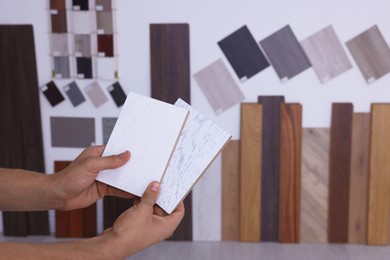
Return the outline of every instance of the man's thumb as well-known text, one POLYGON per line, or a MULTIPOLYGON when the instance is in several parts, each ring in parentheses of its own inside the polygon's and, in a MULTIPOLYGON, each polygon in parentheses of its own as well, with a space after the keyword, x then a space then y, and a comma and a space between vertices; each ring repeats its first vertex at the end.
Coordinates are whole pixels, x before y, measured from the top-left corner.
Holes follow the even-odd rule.
POLYGON ((141 198, 141 203, 143 203, 152 206, 155 204, 158 196, 158 194, 160 187, 160 183, 155 181, 151 183, 150 183, 148 187, 141 198))

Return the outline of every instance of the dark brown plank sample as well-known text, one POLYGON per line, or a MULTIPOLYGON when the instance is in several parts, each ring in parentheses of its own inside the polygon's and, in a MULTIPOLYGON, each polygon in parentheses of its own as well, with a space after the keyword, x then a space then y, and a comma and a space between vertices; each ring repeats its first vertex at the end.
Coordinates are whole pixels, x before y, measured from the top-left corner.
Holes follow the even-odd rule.
POLYGON ((45 96, 49 102, 53 107, 65 100, 63 95, 61 93, 56 85, 53 81, 52 81, 43 86, 40 88, 42 92, 45 96))
POLYGON ((289 25, 287 25, 271 35, 266 38, 260 42, 261 46, 275 70, 281 80, 284 81, 289 79, 295 76, 305 70, 312 66, 311 64, 297 39, 289 25))
POLYGON ((85 79, 90 79, 93 77, 92 68, 92 58, 90 57, 76 57, 77 76, 78 78, 85 79))
POLYGON ((103 35, 98 35, 98 54, 99 56, 112 57, 114 56, 114 46, 113 35, 111 34, 103 35))
POLYGON ((242 82, 250 78, 263 70, 270 66, 265 56, 261 50, 259 46, 250 32, 247 26, 243 26, 225 38, 218 42, 218 44, 235 71, 238 77, 242 82))
POLYGON ((300 217, 301 185, 301 172, 302 150, 302 106, 299 104, 281 104, 280 111, 280 186, 279 231, 279 238, 281 243, 299 243, 300 239, 300 217))
POLYGON ((240 238, 240 190, 240 140, 230 140, 222 151, 222 232, 221 236, 222 240, 227 240, 238 241, 240 238))
MULTIPOLYGON (((41 116, 39 102, 39 91, 36 64, 33 27, 29 25, 0 25, 0 74, 1 84, 0 107, 0 122, 4 122, 0 128, 0 166, 6 168, 16 168, 45 173, 44 163, 43 142, 41 124, 41 116)), ((49 235, 48 212, 3 212, 3 219, 4 235, 20 236, 29 235, 49 235)))
POLYGON ((65 0, 50 0, 50 9, 53 10, 64 10, 66 9, 65 0))
MULTIPOLYGON (((174 104, 179 97, 190 105, 190 63, 189 40, 189 24, 150 24, 151 78, 151 88, 152 97, 159 100, 174 104)), ((172 237, 171 240, 192 240, 192 197, 190 192, 184 201, 186 213, 184 218, 172 237)))
POLYGON ((104 198, 104 207, 103 211, 104 215, 103 217, 104 229, 111 228, 113 225, 116 219, 124 212, 128 209, 133 206, 133 199, 127 199, 116 197, 108 196, 104 198))
POLYGON ((348 242, 351 243, 367 244, 367 232, 368 188, 369 151, 370 125, 370 113, 355 113, 353 116, 352 142, 351 163, 350 188, 349 207, 349 218, 348 222, 349 226, 348 231, 348 242))
POLYGON ((353 110, 353 105, 350 103, 334 103, 332 106, 332 112, 330 142, 329 173, 329 215, 328 220, 329 224, 328 229, 328 241, 331 243, 348 243, 349 194, 351 163, 352 132, 353 110))
POLYGON ((390 225, 389 221, 390 205, 390 149, 390 104, 372 104, 371 109, 370 140, 369 178, 369 194, 368 217, 368 231, 367 241, 368 245, 388 245, 390 241, 389 232, 390 225))
POLYGON ((279 189, 280 181, 279 177, 280 161, 280 104, 284 102, 284 96, 258 96, 258 102, 263 105, 263 121, 262 164, 262 177, 261 200, 261 241, 279 241, 279 189))
POLYGON ((51 13, 51 31, 54 33, 66 33, 67 31, 67 20, 66 11, 64 10, 56 11, 58 10, 52 10, 51 13))

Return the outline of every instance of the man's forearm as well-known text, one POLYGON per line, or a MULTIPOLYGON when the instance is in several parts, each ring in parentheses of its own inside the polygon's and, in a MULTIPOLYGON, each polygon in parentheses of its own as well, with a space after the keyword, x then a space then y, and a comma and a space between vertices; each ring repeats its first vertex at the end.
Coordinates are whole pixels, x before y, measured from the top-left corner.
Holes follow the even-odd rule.
POLYGON ((63 207, 63 201, 60 200, 56 194, 54 182, 52 176, 23 170, 6 169, 0 168, 0 210, 7 211, 20 211, 37 210, 60 209, 63 207))

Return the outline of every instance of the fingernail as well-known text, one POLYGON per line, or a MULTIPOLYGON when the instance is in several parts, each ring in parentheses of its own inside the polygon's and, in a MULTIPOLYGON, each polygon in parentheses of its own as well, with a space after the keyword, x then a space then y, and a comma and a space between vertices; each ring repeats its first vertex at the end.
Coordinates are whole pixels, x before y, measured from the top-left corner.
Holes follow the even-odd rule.
POLYGON ((123 159, 121 160, 126 159, 127 155, 127 151, 124 152, 120 154, 119 155, 120 159, 123 159))
POLYGON ((160 185, 158 182, 153 182, 150 187, 151 190, 155 192, 158 192, 160 185))

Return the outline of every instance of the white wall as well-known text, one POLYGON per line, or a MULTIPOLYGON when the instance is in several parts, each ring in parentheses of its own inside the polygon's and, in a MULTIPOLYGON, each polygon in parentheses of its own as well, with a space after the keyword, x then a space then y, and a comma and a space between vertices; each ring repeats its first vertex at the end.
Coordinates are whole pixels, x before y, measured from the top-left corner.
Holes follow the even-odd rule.
MULTIPOLYGON (((228 64, 218 46, 217 42, 243 25, 247 25, 257 41, 259 41, 289 23, 300 41, 331 23, 343 43, 376 23, 386 39, 390 42, 390 31, 389 18, 390 2, 386 0, 371 1, 367 0, 329 0, 325 1, 297 0, 293 1, 283 0, 268 1, 248 0, 231 1, 221 0, 195 0, 191 1, 175 0, 147 0, 139 1, 117 0, 117 16, 119 67, 120 81, 126 92, 131 91, 150 96, 149 39, 149 23, 165 23, 186 22, 190 24, 191 49, 191 75, 221 57, 228 64)), ((370 102, 390 102, 390 74, 368 86, 345 46, 344 47, 354 67, 340 76, 323 85, 319 81, 313 70, 309 69, 285 83, 281 83, 272 66, 240 85, 246 97, 245 102, 255 102, 258 95, 285 95, 287 102, 300 102, 303 106, 303 127, 329 127, 331 102, 353 102, 355 111, 369 111, 370 102)), ((0 24, 34 24, 39 86, 50 81, 51 69, 49 53, 49 29, 48 0, 0 0, 0 24)), ((81 149, 51 148, 49 116, 76 116, 95 117, 97 143, 102 143, 101 118, 105 116, 115 116, 119 114, 119 110, 112 101, 97 109, 88 101, 75 109, 67 100, 53 109, 40 94, 43 126, 46 172, 53 172, 53 160, 71 160, 80 153, 81 149)), ((239 105, 235 106, 221 115, 216 115, 193 79, 191 83, 191 97, 193 106, 233 134, 233 138, 239 138, 239 105)), ((220 214, 216 213, 210 215, 216 223, 220 214)), ((82 88, 91 81, 77 81, 82 88)), ((57 81, 60 88, 68 81, 57 81)), ((100 82, 104 88, 111 82, 100 82)), ((229 64, 228 66, 232 74, 237 79, 229 64)))

